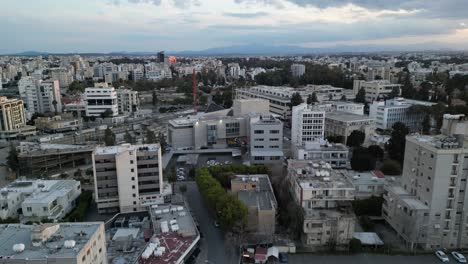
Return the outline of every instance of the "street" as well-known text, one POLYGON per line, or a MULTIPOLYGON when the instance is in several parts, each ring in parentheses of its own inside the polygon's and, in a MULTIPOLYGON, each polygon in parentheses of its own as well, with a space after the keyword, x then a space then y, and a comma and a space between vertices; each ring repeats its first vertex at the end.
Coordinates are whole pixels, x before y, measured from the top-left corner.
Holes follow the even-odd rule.
POLYGON ((197 263, 224 264, 238 263, 238 255, 231 253, 235 250, 226 250, 223 233, 220 229, 214 226, 214 221, 204 204, 195 182, 192 181, 184 183, 187 187, 186 197, 190 207, 193 216, 199 224, 202 233, 204 237, 201 240, 200 246, 201 252, 197 259, 197 263))
MULTIPOLYGON (((433 254, 413 256, 405 256, 399 255, 395 256, 383 255, 366 254, 350 255, 325 255, 303 254, 289 254, 289 264, 301 264, 305 263, 324 264, 372 264, 376 263, 381 264, 390 264, 401 263, 422 264, 443 263, 433 254)), ((452 257, 451 261, 456 262, 452 257)))

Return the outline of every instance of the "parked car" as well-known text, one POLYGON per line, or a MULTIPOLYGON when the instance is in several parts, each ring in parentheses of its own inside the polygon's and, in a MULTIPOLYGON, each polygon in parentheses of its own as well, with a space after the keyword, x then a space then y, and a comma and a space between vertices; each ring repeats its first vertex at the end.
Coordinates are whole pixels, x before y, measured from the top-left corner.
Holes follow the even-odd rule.
POLYGON ((453 251, 455 252, 451 252, 451 254, 455 260, 456 260, 460 263, 466 263, 466 259, 461 253, 457 252, 453 251))
POLYGON ((439 250, 435 252, 435 254, 441 261, 445 263, 445 262, 449 262, 449 258, 448 257, 443 251, 439 250))
POLYGON ((288 255, 289 254, 280 252, 279 255, 279 259, 280 263, 288 263, 288 255))

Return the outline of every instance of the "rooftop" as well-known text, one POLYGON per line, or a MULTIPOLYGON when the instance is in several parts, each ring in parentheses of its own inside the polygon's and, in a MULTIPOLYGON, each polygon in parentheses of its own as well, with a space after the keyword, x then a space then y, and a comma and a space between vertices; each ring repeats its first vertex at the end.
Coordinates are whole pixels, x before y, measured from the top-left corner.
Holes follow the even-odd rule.
POLYGON ((0 225, 0 256, 9 257, 12 259, 32 259, 45 260, 48 258, 73 258, 77 256, 89 240, 103 223, 99 222, 88 222, 84 223, 73 223, 45 224, 40 226, 24 225, 18 224, 0 225), (46 227, 53 229, 58 228, 53 234, 38 246, 33 246, 33 234, 41 231, 40 229, 46 227), (12 247, 16 244, 24 244, 24 251, 20 252, 16 252, 12 247), (72 240, 76 243, 71 248, 64 246, 66 240, 72 240))
POLYGON ((249 183, 257 185, 255 190, 241 190, 237 192, 238 197, 242 202, 248 206, 257 206, 258 209, 263 210, 267 210, 276 209, 276 199, 274 195, 273 191, 268 175, 264 174, 257 175, 236 175, 236 177, 231 180, 231 185, 234 183, 249 183))
POLYGON ((97 155, 116 154, 128 151, 157 151, 160 147, 159 143, 155 143, 157 144, 142 144, 138 145, 124 144, 116 146, 101 147, 97 147, 95 151, 96 156, 97 155))
POLYGON ((24 156, 49 155, 63 153, 89 152, 91 152, 95 149, 95 145, 80 145, 58 144, 37 143, 33 142, 21 142, 19 149, 19 157, 24 156))
POLYGON ((346 122, 361 121, 365 120, 366 121, 371 120, 369 121, 374 121, 374 119, 366 115, 361 115, 345 112, 341 111, 337 111, 335 112, 327 112, 325 116, 326 119, 331 119, 336 120, 342 122, 346 122))
POLYGON ((324 141, 305 142, 304 146, 300 147, 300 149, 304 149, 306 151, 313 151, 315 150, 319 152, 334 151, 340 151, 347 152, 349 151, 347 147, 343 144, 339 143, 329 143, 328 141, 322 140, 324 141))
POLYGON ((385 178, 385 177, 381 171, 376 170, 372 171, 360 172, 349 170, 347 171, 343 171, 343 174, 346 175, 349 180, 355 185, 376 185, 380 184, 382 185, 384 184, 388 181, 386 180, 390 180, 395 177, 389 177, 385 178))
POLYGON ((449 136, 443 135, 432 136, 415 134, 416 135, 407 136, 407 140, 412 140, 428 147, 432 147, 438 149, 457 149, 462 147, 459 143, 457 139, 457 138, 449 136))
POLYGON ((294 177, 294 180, 304 189, 346 189, 355 190, 351 183, 341 171, 335 170, 332 169, 330 164, 325 162, 321 160, 288 160, 288 177, 294 177))

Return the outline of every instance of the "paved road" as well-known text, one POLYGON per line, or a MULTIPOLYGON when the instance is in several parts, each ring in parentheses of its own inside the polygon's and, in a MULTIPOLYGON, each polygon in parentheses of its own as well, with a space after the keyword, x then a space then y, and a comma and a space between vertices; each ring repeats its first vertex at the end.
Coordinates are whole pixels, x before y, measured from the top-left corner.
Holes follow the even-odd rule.
MULTIPOLYGON (((301 254, 289 254, 289 264, 303 264, 307 263, 322 264, 386 264, 402 264, 406 263, 417 264, 423 264, 442 263, 435 256, 431 254, 427 255, 411 256, 391 256, 383 255, 363 254, 348 256, 337 256, 323 255, 301 254)), ((456 263, 455 259, 451 259, 450 262, 456 263)))
POLYGON ((201 241, 200 247, 201 251, 196 263, 225 264, 231 264, 238 263, 238 256, 234 256, 232 252, 228 252, 225 248, 224 237, 220 229, 213 226, 214 220, 203 203, 202 198, 195 183, 196 182, 186 182, 184 183, 187 187, 186 197, 192 212, 192 213, 198 222, 201 230, 204 236, 201 241))

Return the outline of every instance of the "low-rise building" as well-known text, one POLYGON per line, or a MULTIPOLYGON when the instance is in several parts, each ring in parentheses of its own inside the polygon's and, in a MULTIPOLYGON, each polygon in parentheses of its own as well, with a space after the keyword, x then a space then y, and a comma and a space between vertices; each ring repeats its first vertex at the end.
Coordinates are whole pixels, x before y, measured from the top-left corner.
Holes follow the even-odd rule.
POLYGON ((422 128, 422 122, 425 117, 428 113, 417 111, 411 110, 412 106, 424 106, 429 107, 436 104, 435 103, 402 98, 394 98, 394 99, 383 101, 375 101, 370 105, 369 110, 369 116, 376 120, 376 128, 383 130, 387 129, 391 129, 395 123, 400 122, 406 125, 411 132, 419 132, 422 128))
POLYGON ((108 264, 104 222, 81 222, 79 223, 52 223, 37 225, 28 225, 16 224, 0 225, 0 257, 0 263, 4 264, 15 263, 36 264, 59 263, 88 264, 108 264))
POLYGON ((239 117, 248 115, 252 113, 264 114, 268 114, 269 112, 269 103, 267 100, 263 99, 238 99, 233 101, 233 107, 232 105, 233 112, 233 116, 235 116, 239 117))
POLYGON ((350 241, 353 237, 356 218, 352 209, 351 202, 354 198, 355 190, 351 183, 341 172, 333 170, 330 164, 323 161, 293 160, 288 160, 288 173, 287 178, 289 183, 289 187, 295 202, 304 210, 303 229, 303 241, 305 245, 316 250, 326 248, 347 248, 350 241))
POLYGON ((293 146, 293 158, 300 160, 322 160, 330 164, 331 164, 332 168, 347 168, 349 161, 349 149, 345 145, 338 143, 330 143, 325 140, 321 140, 313 142, 306 142, 305 144, 298 146, 293 146))
POLYGON ((343 171, 343 174, 347 176, 348 180, 351 182, 355 189, 355 195, 356 199, 365 199, 374 196, 381 197, 384 193, 384 187, 387 182, 394 182, 396 177, 387 177, 380 171, 376 170, 372 171, 360 172, 349 170, 347 171, 343 171))
POLYGON ((268 175, 236 175, 236 177, 231 180, 231 193, 236 194, 240 201, 246 205, 249 211, 247 226, 247 230, 253 232, 264 235, 273 235, 275 232, 276 219, 277 203, 268 175))
POLYGON ((350 134, 355 130, 363 132, 366 136, 364 141, 364 145, 368 145, 370 140, 370 136, 374 134, 375 128, 375 119, 369 117, 365 115, 358 115, 346 112, 336 111, 338 112, 330 112, 326 113, 325 118, 325 137, 332 136, 336 137, 337 136, 341 137, 343 141, 342 142, 343 144, 347 144, 347 139, 350 134))
POLYGON ((379 99, 385 99, 391 94, 394 89, 400 91, 402 85, 398 84, 394 84, 387 80, 379 80, 369 81, 359 80, 355 80, 353 86, 353 91, 355 95, 358 93, 361 88, 365 90, 365 98, 368 103, 371 103, 379 99))
POLYGON ((364 115, 364 104, 350 102, 342 101, 330 101, 326 102, 323 102, 317 105, 320 109, 321 108, 327 112, 337 112, 335 111, 345 112, 358 115, 364 115))
POLYGON ((43 131, 47 133, 58 133, 62 132, 75 131, 79 130, 82 126, 82 118, 75 118, 72 113, 62 113, 62 114, 49 117, 39 117, 35 119, 34 123, 37 129, 43 131))
POLYGON ((18 209, 20 209, 24 218, 34 219, 60 220, 75 207, 75 201, 81 193, 81 186, 79 181, 71 180, 27 180, 19 179, 0 190, 0 202, 1 206, 0 217, 3 219, 10 217, 18 217, 18 209))
POLYGON ((265 164, 281 162, 283 156, 283 123, 269 114, 253 116, 250 119, 249 137, 250 141, 250 164, 265 164))
POLYGON ((121 213, 144 210, 149 206, 163 203, 165 198, 172 193, 171 186, 163 182, 163 171, 161 149, 159 144, 147 144, 137 145, 123 144, 123 145, 108 147, 97 147, 92 156, 95 193, 95 198, 99 213, 122 212, 121 213))

